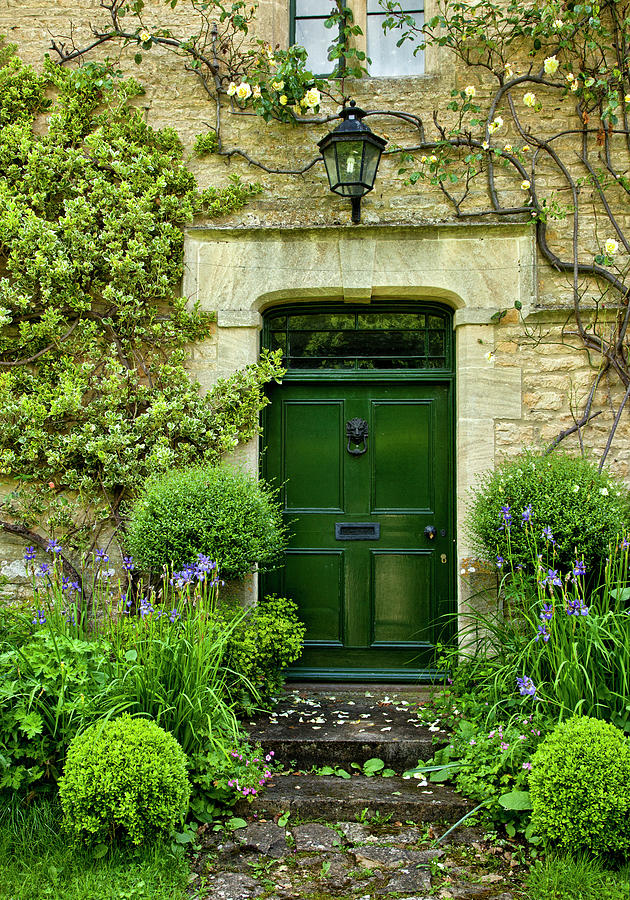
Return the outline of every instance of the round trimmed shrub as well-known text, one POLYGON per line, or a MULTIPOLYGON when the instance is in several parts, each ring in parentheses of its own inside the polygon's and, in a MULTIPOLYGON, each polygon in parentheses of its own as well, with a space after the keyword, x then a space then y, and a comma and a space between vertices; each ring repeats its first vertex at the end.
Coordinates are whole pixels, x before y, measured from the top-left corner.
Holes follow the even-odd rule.
POLYGON ((74 738, 69 747, 64 773, 59 782, 59 792, 66 828, 77 843, 89 845, 111 842, 118 839, 136 846, 166 838, 186 813, 190 794, 186 756, 175 738, 152 721, 125 715, 106 724, 96 723, 74 738))
POLYGON ((543 553, 551 547, 543 535, 543 528, 550 528, 555 542, 555 562, 564 568, 572 568, 576 559, 584 559, 588 573, 594 573, 608 554, 608 546, 620 537, 628 520, 628 491, 605 472, 599 472, 595 464, 586 459, 555 452, 545 456, 529 452, 503 464, 487 475, 475 490, 469 507, 468 528, 480 554, 493 562, 496 554, 523 566, 526 571, 532 571, 532 536, 536 553, 543 553), (523 513, 531 508, 530 527, 523 527, 523 513), (502 508, 508 508, 511 521, 508 531, 502 508))
POLYGON ((572 853, 586 851, 598 854, 627 852, 630 848, 630 744, 624 733, 611 724, 599 719, 576 716, 558 725, 548 737, 542 741, 533 757, 529 783, 532 806, 532 822, 541 837, 561 850, 572 853))
POLYGON ((127 530, 126 547, 141 568, 153 574, 159 574, 165 565, 178 570, 195 560, 200 553, 216 562, 221 575, 226 578, 239 578, 257 567, 264 569, 273 563, 284 549, 285 533, 275 492, 269 485, 245 473, 221 466, 175 470, 148 480, 141 495, 132 510, 127 530))

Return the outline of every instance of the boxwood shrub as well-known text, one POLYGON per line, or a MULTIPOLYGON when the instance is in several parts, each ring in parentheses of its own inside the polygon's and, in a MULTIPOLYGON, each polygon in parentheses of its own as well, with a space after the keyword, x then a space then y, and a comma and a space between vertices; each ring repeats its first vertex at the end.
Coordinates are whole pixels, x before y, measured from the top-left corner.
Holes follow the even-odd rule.
POLYGON ((152 721, 124 716, 105 723, 95 723, 73 739, 69 747, 64 774, 59 782, 59 794, 63 810, 65 827, 77 844, 93 845, 111 843, 116 840, 137 846, 166 838, 186 813, 190 794, 186 756, 175 738, 152 721))
POLYGON ((560 850, 574 854, 584 852, 599 854, 626 853, 630 850, 630 743, 623 731, 600 719, 576 716, 556 726, 539 746, 533 757, 529 783, 532 806, 532 822, 538 834, 560 850))
POLYGON ((126 547, 140 568, 157 576, 165 565, 179 570, 202 554, 217 562, 222 578, 239 578, 257 567, 263 569, 273 563, 284 548, 285 534, 274 490, 263 481, 225 466, 203 466, 171 471, 148 480, 130 515, 127 528, 126 547))
POLYGON ((479 554, 493 562, 498 555, 530 570, 537 553, 553 555, 556 563, 565 568, 572 568, 576 559, 583 559, 590 574, 594 573, 608 554, 608 546, 622 536, 628 517, 628 491, 605 471, 599 472, 595 464, 586 459, 555 452, 546 456, 529 452, 501 465, 484 477, 474 492, 469 508, 468 527, 479 554), (542 535, 544 528, 550 528, 554 544, 542 535))

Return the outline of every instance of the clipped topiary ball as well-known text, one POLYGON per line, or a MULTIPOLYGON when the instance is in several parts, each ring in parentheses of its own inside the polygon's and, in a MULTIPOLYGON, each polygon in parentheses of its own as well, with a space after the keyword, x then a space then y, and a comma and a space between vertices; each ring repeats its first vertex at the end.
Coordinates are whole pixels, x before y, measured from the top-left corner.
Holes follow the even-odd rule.
POLYGON ((225 578, 239 578, 256 567, 265 568, 277 559, 285 546, 285 533, 274 491, 265 483, 245 473, 225 467, 207 466, 175 470, 148 480, 131 513, 127 528, 126 548, 134 557, 139 567, 158 576, 165 565, 179 570, 202 554, 217 562, 220 574, 225 578))
POLYGON ((69 747, 64 774, 59 782, 59 792, 66 828, 77 843, 89 845, 110 843, 117 839, 137 846, 166 838, 186 813, 190 794, 186 756, 173 736, 153 722, 126 715, 105 724, 96 723, 74 738, 69 747))
POLYGON ((614 543, 624 534, 629 512, 629 496, 626 487, 604 471, 598 471, 597 465, 582 457, 575 457, 555 451, 547 456, 528 451, 501 465, 485 476, 474 491, 468 512, 468 529, 479 553, 494 563, 496 554, 531 572, 538 553, 551 555, 552 547, 556 568, 572 569, 576 559, 584 559, 588 575, 597 573, 601 563, 608 555, 609 544, 614 543), (554 543, 542 533, 549 528, 554 543))
POLYGON ((627 852, 630 848, 630 744, 624 733, 611 724, 594 718, 576 716, 556 726, 554 730, 539 746, 533 758, 529 782, 533 810, 532 822, 541 836, 560 850, 574 854, 583 851, 599 854, 627 852))

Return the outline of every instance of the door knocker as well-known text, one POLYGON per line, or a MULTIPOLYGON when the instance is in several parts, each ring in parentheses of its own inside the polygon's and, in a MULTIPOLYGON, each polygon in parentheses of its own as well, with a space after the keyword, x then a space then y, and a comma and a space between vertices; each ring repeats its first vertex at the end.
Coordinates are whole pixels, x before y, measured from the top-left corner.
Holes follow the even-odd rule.
POLYGON ((367 450, 368 432, 368 425, 367 421, 361 418, 354 418, 346 422, 347 449, 348 453, 355 456, 364 454, 367 450))

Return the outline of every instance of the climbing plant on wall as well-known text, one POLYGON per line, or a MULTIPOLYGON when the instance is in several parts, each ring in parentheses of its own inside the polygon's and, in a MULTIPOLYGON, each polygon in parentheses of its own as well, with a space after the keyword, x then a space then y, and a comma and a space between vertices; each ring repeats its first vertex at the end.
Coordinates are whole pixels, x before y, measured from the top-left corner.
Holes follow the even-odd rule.
POLYGON ((200 191, 184 162, 181 143, 173 129, 152 130, 133 103, 143 90, 134 79, 124 79, 108 64, 92 62, 71 70, 47 60, 40 75, 21 61, 10 46, 0 56, 0 439, 0 471, 8 491, 1 505, 1 528, 44 546, 52 533, 71 548, 96 540, 103 523, 121 524, 121 504, 135 493, 147 475, 197 461, 215 461, 226 451, 257 433, 264 383, 280 374, 279 360, 272 355, 222 381, 205 397, 186 369, 188 346, 209 336, 213 320, 179 294, 183 265, 183 227, 197 215, 216 216, 241 208, 261 187, 232 178, 226 188, 200 191))
MULTIPOLYGON (((540 254, 553 269, 566 274, 574 308, 563 334, 586 349, 593 366, 593 382, 572 427, 559 434, 554 444, 575 431, 581 441, 583 427, 601 411, 593 408, 598 391, 619 380, 625 393, 617 408, 602 459, 603 464, 630 393, 628 353, 630 240, 625 212, 630 194, 630 6, 623 0, 577 3, 531 0, 439 0, 438 13, 422 27, 396 0, 382 0, 386 29, 398 29, 399 43, 413 41, 419 51, 430 44, 455 57, 465 80, 443 108, 427 111, 427 121, 408 110, 389 110, 410 126, 409 144, 389 150, 401 158, 399 175, 411 186, 427 182, 443 193, 457 219, 472 221, 491 218, 533 223, 540 254)), ((299 174, 316 165, 317 157, 296 169, 277 169, 252 155, 252 147, 226 147, 221 130, 221 110, 227 103, 235 114, 254 112, 266 119, 308 125, 330 121, 320 106, 327 100, 346 101, 348 76, 359 77, 365 72, 366 56, 352 46, 359 30, 342 0, 330 0, 331 78, 313 76, 303 47, 282 49, 250 36, 256 8, 241 1, 226 5, 216 0, 166 0, 164 10, 186 7, 196 25, 187 31, 143 0, 100 0, 105 19, 85 45, 56 38, 52 46, 61 64, 83 59, 95 47, 115 42, 134 48, 138 64, 148 52, 169 51, 183 58, 188 69, 200 80, 216 111, 215 129, 199 140, 197 149, 242 158, 268 172, 299 174)))

